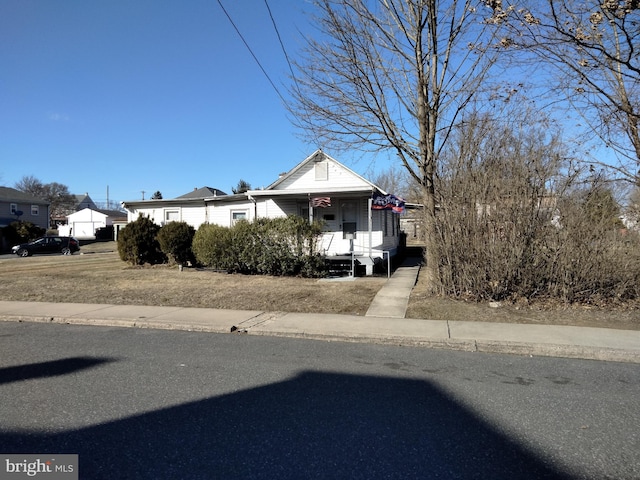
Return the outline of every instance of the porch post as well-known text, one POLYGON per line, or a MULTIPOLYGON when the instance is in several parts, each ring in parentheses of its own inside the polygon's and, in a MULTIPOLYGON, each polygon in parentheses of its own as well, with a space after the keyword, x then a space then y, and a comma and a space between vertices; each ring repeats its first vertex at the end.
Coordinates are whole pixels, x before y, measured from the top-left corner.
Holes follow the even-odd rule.
MULTIPOLYGON (((369 258, 372 259, 372 197, 369 197, 368 202, 368 226, 369 248, 369 258)), ((373 265, 368 265, 367 263, 366 270, 366 275, 373 275, 373 265)))
POLYGON ((369 246, 369 255, 371 258, 372 252, 372 200, 371 196, 368 200, 368 224, 369 246))

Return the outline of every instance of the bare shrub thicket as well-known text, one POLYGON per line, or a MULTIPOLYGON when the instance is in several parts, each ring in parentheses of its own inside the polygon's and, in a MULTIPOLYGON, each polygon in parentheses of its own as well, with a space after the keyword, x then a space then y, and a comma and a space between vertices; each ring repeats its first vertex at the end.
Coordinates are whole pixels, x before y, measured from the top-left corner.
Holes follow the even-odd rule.
POLYGON ((615 198, 602 182, 589 180, 567 160, 561 139, 543 125, 521 127, 517 124, 477 117, 465 123, 455 134, 438 177, 440 193, 437 221, 440 249, 440 267, 444 294, 481 300, 556 300, 585 303, 639 298, 640 254, 638 236, 632 232, 621 232, 615 198))

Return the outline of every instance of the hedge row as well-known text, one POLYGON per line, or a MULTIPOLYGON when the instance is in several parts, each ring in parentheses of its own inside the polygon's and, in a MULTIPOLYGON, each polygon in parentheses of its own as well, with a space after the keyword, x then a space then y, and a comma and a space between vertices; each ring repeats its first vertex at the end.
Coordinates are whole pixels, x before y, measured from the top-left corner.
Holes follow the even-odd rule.
POLYGON ((235 273, 278 275, 300 275, 310 277, 324 276, 326 271, 324 257, 317 252, 318 240, 322 232, 321 227, 318 223, 310 223, 297 215, 272 219, 259 219, 253 222, 241 221, 229 228, 208 224, 202 225, 195 234, 192 247, 197 262, 206 266, 235 273))
POLYGON ((310 223, 301 217, 293 216, 271 219, 259 219, 253 222, 241 221, 230 228, 205 223, 196 231, 184 222, 171 222, 161 228, 146 217, 141 216, 121 230, 118 239, 118 249, 121 259, 135 265, 164 263, 169 261, 181 264, 197 264, 232 273, 276 275, 299 275, 309 277, 320 277, 326 274, 325 258, 316 249, 322 231, 320 223, 310 223))

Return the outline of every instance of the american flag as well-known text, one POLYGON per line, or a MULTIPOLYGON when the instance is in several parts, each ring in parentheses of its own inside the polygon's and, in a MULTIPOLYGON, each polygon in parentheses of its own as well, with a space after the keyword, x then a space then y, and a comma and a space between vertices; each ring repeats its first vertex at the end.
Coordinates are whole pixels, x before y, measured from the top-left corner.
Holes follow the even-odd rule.
POLYGON ((321 208, 326 208, 331 206, 331 201, 330 197, 315 197, 311 199, 311 205, 312 207, 321 208))

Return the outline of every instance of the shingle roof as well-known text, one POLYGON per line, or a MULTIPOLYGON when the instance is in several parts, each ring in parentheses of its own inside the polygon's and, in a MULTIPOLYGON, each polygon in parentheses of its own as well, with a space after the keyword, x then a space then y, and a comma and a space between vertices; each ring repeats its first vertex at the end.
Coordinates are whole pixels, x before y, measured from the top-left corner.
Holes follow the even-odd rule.
POLYGON ((189 198, 207 198, 215 196, 224 196, 228 194, 220 190, 214 188, 203 186, 205 187, 198 188, 186 194, 182 195, 176 198, 186 199, 189 198))
POLYGON ((20 202, 31 203, 41 205, 49 205, 51 202, 38 198, 34 197, 31 195, 12 188, 0 186, 0 201, 9 202, 20 202))
POLYGON ((104 214, 112 218, 119 218, 123 217, 126 218, 127 216, 127 212, 123 212, 118 210, 112 210, 98 209, 99 212, 104 214))

